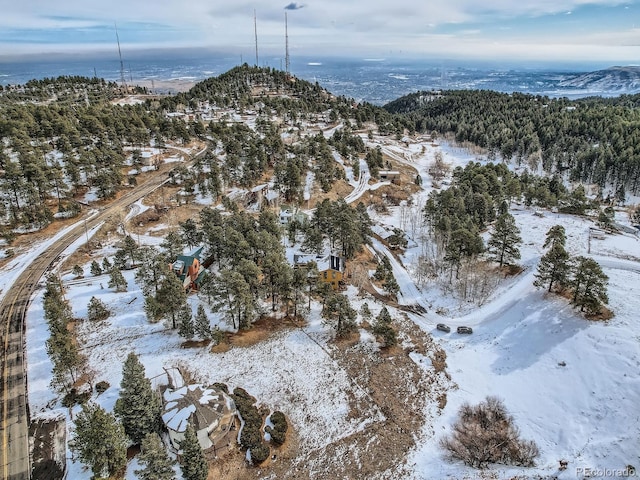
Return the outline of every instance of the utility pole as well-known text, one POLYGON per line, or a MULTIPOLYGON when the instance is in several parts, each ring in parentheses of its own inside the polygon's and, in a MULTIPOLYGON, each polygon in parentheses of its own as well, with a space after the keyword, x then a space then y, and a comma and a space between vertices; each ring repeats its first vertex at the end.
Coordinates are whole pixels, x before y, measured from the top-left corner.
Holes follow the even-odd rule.
POLYGON ((114 22, 115 29, 118 49, 119 58, 120 62, 120 70, 121 82, 122 86, 126 89, 127 87, 124 72, 124 66, 121 53, 121 49, 120 45, 118 32, 117 28, 117 24, 114 22))
POLYGON ((288 77, 290 69, 290 66, 289 50, 288 35, 288 28, 287 13, 285 10, 285 71, 288 77))
POLYGON ((258 46, 257 25, 256 15, 256 11, 254 8, 254 26, 255 44, 255 48, 256 62, 254 66, 259 67, 258 46))

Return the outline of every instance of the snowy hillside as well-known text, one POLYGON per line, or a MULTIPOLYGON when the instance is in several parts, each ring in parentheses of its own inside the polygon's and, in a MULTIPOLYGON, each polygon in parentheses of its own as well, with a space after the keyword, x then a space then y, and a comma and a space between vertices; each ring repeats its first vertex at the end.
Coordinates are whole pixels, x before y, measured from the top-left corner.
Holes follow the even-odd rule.
POLYGON ((635 93, 640 91, 640 67, 632 66, 616 66, 607 69, 590 72, 578 75, 559 82, 559 87, 571 88, 575 88, 592 92, 604 92, 612 94, 627 93, 635 93))
MULTIPOLYGON (((85 317, 88 300, 94 295, 110 306, 114 315, 100 324, 81 322, 76 328, 97 379, 109 381, 111 387, 95 401, 111 410, 119 394, 122 364, 130 351, 138 353, 149 377, 161 377, 164 368, 181 365, 200 383, 222 382, 244 388, 264 406, 284 411, 292 425, 298 451, 280 471, 301 478, 334 478, 337 466, 351 468, 351 478, 461 479, 478 477, 478 471, 445 459, 438 442, 449 430, 462 403, 477 403, 490 394, 501 398, 514 418, 523 438, 535 441, 542 451, 536 467, 528 469, 492 467, 484 478, 579 478, 576 468, 623 469, 630 464, 640 468, 640 423, 637 418, 640 401, 640 325, 637 321, 640 299, 635 290, 640 278, 640 239, 632 234, 608 235, 602 240, 591 240, 590 253, 609 277, 609 305, 616 315, 607 322, 587 321, 562 298, 534 289, 533 280, 546 232, 556 223, 565 227, 568 251, 573 255, 587 255, 590 220, 512 205, 512 212, 521 231, 522 273, 503 279, 480 307, 475 299, 460 300, 436 281, 416 282, 414 271, 419 252, 420 211, 432 187, 427 172, 436 152, 441 152, 445 161, 454 167, 477 159, 473 154, 423 138, 394 141, 376 137, 365 142, 383 145, 384 153, 397 164, 414 169, 425 181, 409 207, 406 203, 382 213, 370 211, 378 233, 398 226, 409 236, 409 248, 397 259, 378 239, 372 242, 372 250, 389 258, 400 289, 396 308, 388 307, 402 329, 400 350, 385 358, 373 336, 363 328, 353 346, 336 348, 331 331, 320 318, 320 305, 314 301, 306 326, 285 326, 249 345, 231 345, 227 351, 211 352, 208 347, 182 348, 184 340, 162 324, 150 324, 144 315, 142 294, 132 271, 124 272, 129 285, 126 294, 108 290, 106 275, 75 280, 71 274, 62 274, 75 317, 85 317), (400 421, 401 412, 389 409, 373 386, 376 373, 399 364, 405 352, 410 361, 398 370, 393 392, 384 391, 391 406, 405 412, 419 426, 412 432, 400 421), (385 437, 379 432, 392 426, 410 441, 399 462, 373 471, 366 453, 371 449, 393 450, 398 437, 385 437), (432 359, 438 348, 446 352, 446 371, 438 371, 432 359), (473 335, 457 335, 455 326, 473 326, 473 335), (435 330, 437 322, 452 326, 452 334, 435 330), (406 307, 419 305, 427 313, 408 312, 406 307), (569 461, 567 470, 558 472, 559 460, 569 461)), ((29 399, 33 416, 60 408, 57 396, 49 390, 51 366, 43 347, 48 332, 42 313, 41 290, 32 303, 27 324, 29 399)), ((370 185, 365 162, 361 164, 359 182, 346 172, 354 192, 346 198, 353 202, 381 184, 370 185)), ((367 301, 375 316, 384 305, 371 297, 360 298, 354 286, 346 292, 355 309, 367 301)), ((81 463, 69 460, 69 479, 87 479, 91 476, 81 463)), ((250 470, 252 478, 288 478, 265 470, 250 470)), ((218 314, 209 314, 212 323, 228 329, 218 314)), ((200 300, 194 294, 188 298, 194 313, 200 300)), ((108 256, 114 251, 106 246, 100 254, 108 256)), ((13 273, 3 271, 3 279, 9 281, 13 273)), ((127 478, 136 478, 130 463, 127 478)))

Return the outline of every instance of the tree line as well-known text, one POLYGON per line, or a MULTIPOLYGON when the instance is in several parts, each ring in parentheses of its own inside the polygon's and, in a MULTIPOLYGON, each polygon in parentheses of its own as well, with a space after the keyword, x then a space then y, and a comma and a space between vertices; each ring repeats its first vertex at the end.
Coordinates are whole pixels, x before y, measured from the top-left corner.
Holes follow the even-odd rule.
POLYGON ((499 156, 506 160, 529 164, 534 169, 540 166, 549 173, 566 174, 572 180, 613 187, 619 198, 624 199, 626 190, 636 195, 640 189, 640 123, 639 96, 622 96, 616 99, 589 98, 571 101, 565 98, 556 99, 543 96, 518 93, 508 94, 484 90, 474 91, 419 92, 397 99, 384 107, 388 112, 402 114, 410 131, 452 133, 459 142, 467 141, 486 149, 490 160, 499 156))

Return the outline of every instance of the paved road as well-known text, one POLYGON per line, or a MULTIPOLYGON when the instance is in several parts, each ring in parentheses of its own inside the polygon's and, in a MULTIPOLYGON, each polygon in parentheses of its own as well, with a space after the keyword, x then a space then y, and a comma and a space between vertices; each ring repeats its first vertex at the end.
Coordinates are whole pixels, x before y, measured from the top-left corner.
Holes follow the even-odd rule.
MULTIPOLYGON (((8 480, 29 480, 31 471, 28 433, 29 425, 29 413, 24 335, 26 314, 31 297, 40 279, 70 244, 85 234, 85 228, 91 229, 104 221, 116 212, 145 196, 167 181, 166 172, 159 172, 144 183, 116 200, 85 224, 81 222, 56 242, 53 246, 36 257, 8 290, 0 306, 0 343, 2 347, 0 395, 0 439, 2 451, 0 457, 2 478, 8 480)), ((196 156, 203 154, 207 149, 200 151, 196 156)))

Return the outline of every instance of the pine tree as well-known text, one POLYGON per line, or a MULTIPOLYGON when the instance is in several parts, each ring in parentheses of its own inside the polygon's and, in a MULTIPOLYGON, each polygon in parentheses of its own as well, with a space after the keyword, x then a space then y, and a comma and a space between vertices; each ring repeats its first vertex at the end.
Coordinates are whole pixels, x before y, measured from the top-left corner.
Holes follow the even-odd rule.
POLYGON ((191 311, 187 304, 178 314, 179 320, 179 329, 178 331, 179 335, 187 339, 188 340, 192 339, 195 333, 194 323, 191 311))
POLYGON ((92 261, 90 268, 90 273, 95 276, 101 275, 102 273, 102 269, 98 263, 94 260, 95 261, 92 261))
POLYGON ((166 276, 163 281, 156 297, 156 301, 159 306, 161 314, 164 318, 171 320, 173 330, 177 328, 177 322, 179 318, 179 313, 186 308, 186 293, 181 280, 175 275, 171 274, 166 276))
POLYGON ((185 244, 190 248, 200 244, 203 238, 202 232, 198 228, 196 223, 193 219, 189 218, 185 222, 181 222, 180 225, 182 231, 181 235, 182 241, 185 244))
POLYGON ((614 229, 615 213, 612 207, 608 206, 604 210, 600 210, 597 221, 599 226, 604 229, 614 229))
POLYGON ((520 259, 520 252, 516 245, 522 242, 519 230, 512 215, 506 213, 498 217, 495 224, 494 229, 488 242, 487 247, 488 252, 499 264, 499 268, 506 264, 510 264, 515 260, 520 259))
POLYGON ((160 427, 161 404, 157 394, 153 391, 150 380, 146 378, 144 366, 140 362, 136 354, 132 352, 128 356, 123 366, 120 396, 116 403, 114 410, 116 414, 121 420, 127 434, 135 444, 139 444, 148 433, 159 431, 160 427))
POLYGON ((140 480, 175 480, 175 473, 172 467, 175 462, 170 459, 164 446, 158 434, 156 433, 149 433, 143 438, 141 446, 141 452, 138 457, 139 462, 144 466, 144 469, 134 471, 140 480))
POLYGON ((125 269, 128 267, 127 263, 128 257, 127 253, 124 249, 120 249, 115 252, 113 259, 113 266, 116 268, 121 269, 125 269))
POLYGON ((123 292, 127 291, 127 283, 125 279, 120 270, 116 267, 112 267, 110 271, 110 277, 108 285, 109 288, 116 288, 116 292, 123 292))
POLYGON ((257 310, 257 305, 255 296, 251 292, 251 288, 240 273, 235 270, 226 268, 221 270, 219 275, 213 277, 211 287, 213 302, 212 310, 215 312, 223 311, 232 324, 234 328, 249 328, 257 310))
POLYGON ((113 265, 112 264, 107 257, 105 257, 102 262, 102 268, 103 272, 110 272, 111 270, 113 265))
POLYGON ((351 306, 347 297, 338 293, 330 293, 325 302, 322 312, 322 316, 334 327, 337 337, 343 337, 356 330, 356 324, 357 312, 351 306))
POLYGON ((82 406, 82 410, 75 419, 75 436, 70 445, 71 449, 78 454, 79 459, 90 467, 95 478, 118 477, 122 475, 126 466, 127 439, 123 427, 112 414, 108 413, 98 405, 91 403, 82 406))
POLYGON ((84 274, 83 268, 76 264, 77 265, 74 265, 72 269, 72 273, 77 277, 75 278, 81 278, 85 275, 84 274))
POLYGON ((79 347, 68 327, 73 317, 70 306, 64 298, 61 284, 58 278, 52 274, 47 279, 46 289, 44 295, 44 315, 48 325, 50 336, 45 343, 46 351, 53 365, 51 385, 57 391, 68 393, 87 367, 86 357, 80 353, 79 347))
POLYGON ((104 303, 100 300, 93 296, 92 296, 89 303, 87 308, 87 312, 88 320, 93 321, 97 321, 104 320, 109 317, 111 313, 104 303))
POLYGON ((392 319, 386 307, 383 307, 376 319, 373 326, 373 333, 377 336, 382 338, 385 347, 389 347, 394 346, 397 342, 397 336, 395 331, 391 325, 392 319))
POLYGON ((192 426, 188 423, 184 438, 179 444, 182 454, 182 458, 181 469, 184 480, 206 480, 208 475, 208 465, 201 447, 199 443, 195 432, 192 426))
POLYGON ((167 260, 163 255, 158 253, 154 247, 144 246, 139 249, 138 254, 141 264, 136 271, 135 278, 137 283, 139 284, 144 295, 157 295, 162 279, 171 272, 167 260))
POLYGON ((292 303, 293 305, 293 314, 294 318, 297 318, 303 310, 306 304, 304 293, 308 281, 307 276, 307 268, 294 268, 292 277, 290 293, 287 304, 292 303))
POLYGON ((202 304, 199 304, 196 315, 194 325, 195 334, 204 339, 212 339, 212 333, 209 321, 204 308, 202 304))
POLYGON ((383 324, 390 324, 392 320, 391 316, 389 313, 387 308, 383 306, 383 307, 380 312, 376 318, 376 321, 379 322, 383 324))
POLYGON ((174 231, 170 231, 160 245, 167 259, 171 262, 175 261, 176 258, 183 253, 184 246, 182 238, 178 232, 174 231))
POLYGON ((396 296, 400 289, 400 288, 392 272, 389 272, 385 278, 385 280, 383 284, 383 288, 390 294, 396 296))
POLYGON ((135 240, 128 234, 124 239, 122 243, 122 249, 126 254, 126 255, 131 261, 132 266, 136 265, 138 257, 137 255, 139 247, 135 240))
POLYGON ((464 228, 460 228, 451 232, 450 239, 445 248, 445 255, 444 260, 451 265, 451 276, 453 272, 453 266, 456 270, 456 278, 458 275, 462 261, 471 259, 483 251, 484 247, 482 239, 475 229, 471 230, 464 228))
POLYGON ((573 302, 576 306, 580 306, 581 311, 587 310, 588 314, 595 314, 599 312, 603 303, 608 303, 607 287, 608 277, 602 270, 599 264, 592 259, 580 256, 575 259, 572 277, 569 284, 574 291, 573 298, 573 302))
POLYGON ((533 284, 539 288, 543 288, 548 284, 547 292, 551 292, 554 285, 561 289, 565 287, 567 283, 570 269, 569 259, 569 255, 564 248, 562 244, 558 242, 553 244, 550 250, 542 257, 538 266, 538 271, 535 275, 536 279, 533 284))
POLYGON ((388 276, 391 271, 392 273, 392 267, 389 260, 386 256, 383 256, 381 260, 377 265, 373 277, 375 280, 382 281, 388 276))
POLYGON ((50 335, 45 344, 46 351, 53 365, 51 385, 56 391, 62 391, 67 393, 71 390, 87 367, 86 357, 80 353, 79 348, 67 326, 69 322, 61 318, 56 320, 49 322, 50 335))
POLYGON ((263 260, 262 271, 264 276, 263 281, 266 290, 269 291, 272 301, 272 311, 276 311, 279 297, 286 297, 291 287, 292 273, 292 269, 282 252, 274 251, 270 251, 263 260))
POLYGON ((552 247, 556 244, 560 244, 563 248, 566 243, 566 235, 564 227, 560 225, 556 225, 551 227, 547 233, 543 248, 552 247))
POLYGON ((368 303, 364 302, 366 303, 363 303, 360 309, 360 314, 363 320, 367 322, 369 322, 370 321, 372 317, 372 313, 368 305, 368 303))

